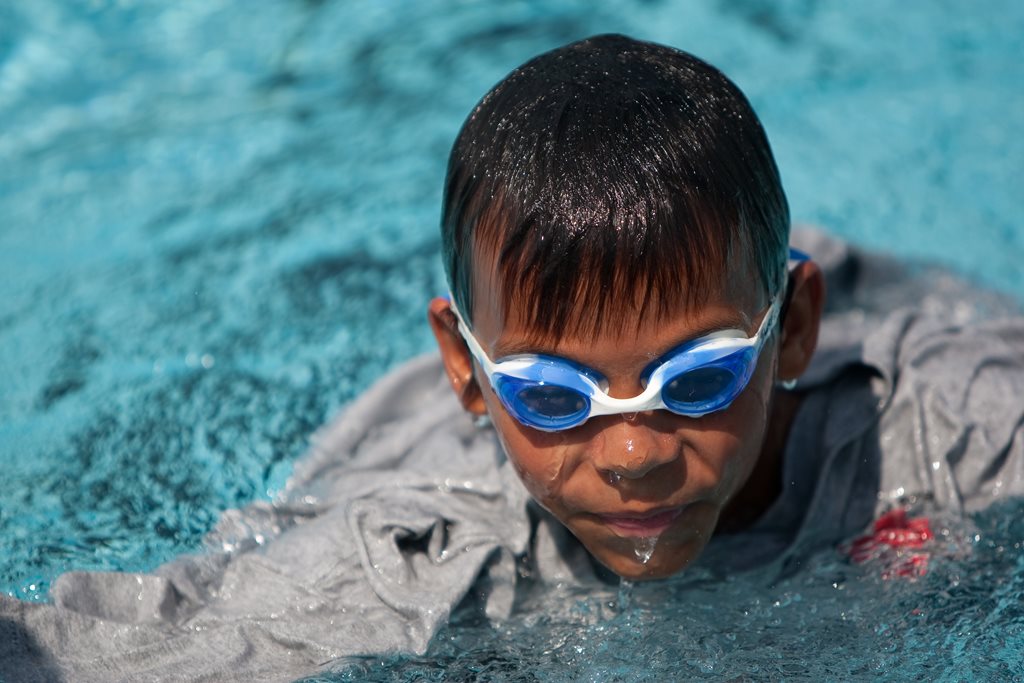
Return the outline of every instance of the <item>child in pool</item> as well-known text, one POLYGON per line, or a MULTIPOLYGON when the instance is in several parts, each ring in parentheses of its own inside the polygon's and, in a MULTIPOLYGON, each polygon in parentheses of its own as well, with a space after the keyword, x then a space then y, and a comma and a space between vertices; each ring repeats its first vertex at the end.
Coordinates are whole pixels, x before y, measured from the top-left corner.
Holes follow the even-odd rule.
MULTIPOLYGON (((904 311, 883 319, 833 325, 831 346, 815 358, 825 299, 823 270, 791 248, 788 206, 766 135, 742 92, 717 69, 682 51, 618 36, 597 36, 542 55, 515 70, 484 97, 464 124, 450 156, 442 220, 443 250, 452 297, 432 300, 428 313, 451 385, 466 412, 489 417, 511 463, 534 499, 573 533, 594 558, 623 578, 665 578, 690 564, 713 538, 743 530, 746 541, 715 543, 733 565, 777 559, 787 551, 850 537, 892 506, 925 500, 960 511, 973 511, 1024 485, 1024 338, 1018 321, 951 329, 948 320, 904 311)), ((845 272, 834 243, 819 237, 816 250, 832 256, 834 277, 845 272)), ((847 254, 844 267, 856 277, 857 263, 847 254)))
MULTIPOLYGON (((599 36, 539 56, 499 83, 472 112, 453 148, 444 201, 444 255, 453 298, 432 300, 428 314, 441 351, 394 370, 320 431, 278 500, 227 512, 211 535, 211 553, 178 558, 148 574, 69 572, 53 582, 52 604, 28 604, 0 595, 0 677, 9 680, 292 680, 317 673, 340 656, 424 650, 456 606, 467 601, 497 618, 513 609, 520 576, 583 584, 607 577, 592 560, 627 578, 669 577, 696 560, 731 570, 772 561, 784 570, 813 549, 859 534, 880 514, 890 537, 925 536, 922 526, 885 512, 916 502, 969 513, 1024 487, 1024 318, 950 326, 947 311, 980 299, 975 291, 945 291, 936 317, 926 304, 882 314, 823 314, 826 278, 833 300, 862 300, 886 280, 904 291, 911 281, 819 234, 790 232, 787 204, 764 132, 740 91, 718 71, 686 53, 617 36, 599 36), (816 259, 789 259, 790 238, 816 259), (492 420, 494 429, 476 427, 466 414, 492 420)), ((870 549, 855 543, 855 560, 870 549)))
POLYGON ((517 69, 482 99, 465 124, 452 150, 444 198, 443 245, 452 298, 431 301, 429 315, 451 385, 465 409, 475 416, 489 416, 508 456, 531 495, 568 528, 601 563, 624 578, 666 577, 689 565, 716 531, 742 529, 762 514, 780 493, 782 450, 801 397, 786 388, 807 369, 816 345, 825 296, 823 273, 812 260, 788 267, 790 219, 786 200, 764 130, 741 91, 718 70, 684 52, 619 36, 598 36, 540 56, 517 69))

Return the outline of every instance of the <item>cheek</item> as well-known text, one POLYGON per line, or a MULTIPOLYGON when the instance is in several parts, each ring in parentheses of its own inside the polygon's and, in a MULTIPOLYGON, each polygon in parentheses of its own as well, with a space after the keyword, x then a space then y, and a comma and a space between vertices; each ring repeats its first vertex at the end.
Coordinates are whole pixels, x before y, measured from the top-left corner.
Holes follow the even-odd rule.
POLYGON ((730 454, 722 460, 724 470, 722 474, 723 485, 732 484, 733 489, 745 482, 761 454, 770 412, 770 402, 772 390, 772 368, 766 363, 759 367, 747 388, 730 408, 721 415, 723 443, 723 451, 730 454))
POLYGON ((761 364, 748 386, 727 410, 702 417, 696 432, 692 437, 694 443, 691 472, 693 477, 698 477, 703 485, 714 489, 716 498, 723 502, 735 494, 749 476, 760 456, 767 427, 772 385, 772 369, 769 363, 761 364))
POLYGON ((557 500, 570 473, 575 467, 577 458, 572 457, 573 449, 565 433, 557 432, 548 433, 524 427, 508 414, 492 394, 485 399, 493 424, 507 456, 530 494, 545 507, 552 510, 559 507, 557 500))

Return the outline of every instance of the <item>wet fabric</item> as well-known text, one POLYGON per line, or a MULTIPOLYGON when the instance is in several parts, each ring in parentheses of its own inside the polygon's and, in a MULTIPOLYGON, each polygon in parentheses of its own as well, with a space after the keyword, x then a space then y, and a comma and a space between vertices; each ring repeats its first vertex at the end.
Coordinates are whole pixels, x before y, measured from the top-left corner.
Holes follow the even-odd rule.
MULTIPOLYGON (((279 500, 226 513, 210 536, 208 553, 180 558, 148 574, 71 572, 56 580, 47 605, 0 597, 0 673, 6 681, 287 681, 322 671, 342 656, 400 651, 422 653, 452 610, 470 595, 495 620, 513 610, 517 583, 524 572, 539 580, 593 582, 600 575, 585 552, 559 524, 531 503, 490 429, 473 424, 453 398, 435 354, 412 361, 385 378, 318 433, 279 500)), ((873 518, 898 502, 924 500, 954 512, 971 512, 1024 489, 1024 317, 1009 315, 1014 306, 935 272, 908 273, 896 264, 857 252, 818 233, 801 233, 794 241, 826 266, 832 301, 814 364, 796 388, 805 395, 784 453, 782 495, 748 532, 714 539, 700 562, 730 571, 770 562, 792 571, 807 552, 864 531, 873 518)))

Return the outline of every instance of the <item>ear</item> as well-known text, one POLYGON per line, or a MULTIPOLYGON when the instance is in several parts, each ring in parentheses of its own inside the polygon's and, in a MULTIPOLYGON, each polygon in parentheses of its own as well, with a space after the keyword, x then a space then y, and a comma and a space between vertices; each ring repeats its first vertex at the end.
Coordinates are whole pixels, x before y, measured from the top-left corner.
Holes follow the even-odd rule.
POLYGON ((447 376, 454 391, 466 411, 479 416, 486 414, 486 407, 480 387, 475 377, 473 359, 466 344, 458 330, 457 321, 447 299, 438 297, 431 300, 428 309, 428 320, 438 344, 447 376))
POLYGON ((804 261, 791 272, 790 281, 791 293, 789 303, 782 326, 778 373, 779 381, 794 380, 803 374, 810 362, 816 347, 825 299, 825 284, 823 275, 818 265, 811 261, 804 261))

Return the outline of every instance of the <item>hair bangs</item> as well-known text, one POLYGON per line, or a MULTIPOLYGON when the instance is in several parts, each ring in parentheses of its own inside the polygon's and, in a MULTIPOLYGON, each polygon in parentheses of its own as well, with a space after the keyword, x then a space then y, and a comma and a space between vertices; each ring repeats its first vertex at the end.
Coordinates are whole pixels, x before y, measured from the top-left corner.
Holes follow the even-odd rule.
MULTIPOLYGON (((490 210, 477 227, 475 248, 477 267, 490 262, 493 280, 498 287, 505 318, 513 317, 539 341, 566 336, 583 337, 626 332, 629 324, 638 329, 645 319, 663 320, 690 308, 701 306, 724 285, 735 250, 735 215, 723 215, 712 206, 697 204, 693 195, 677 194, 675 204, 645 202, 646 207, 615 207, 612 202, 596 202, 585 209, 565 215, 542 218, 534 215, 517 216, 515 211, 490 210)), ((492 207, 509 206, 504 202, 495 202, 492 207)))

